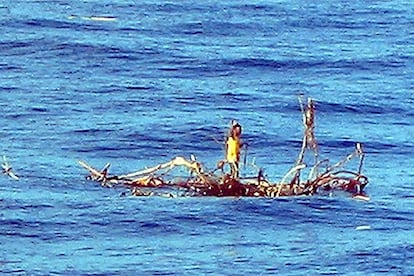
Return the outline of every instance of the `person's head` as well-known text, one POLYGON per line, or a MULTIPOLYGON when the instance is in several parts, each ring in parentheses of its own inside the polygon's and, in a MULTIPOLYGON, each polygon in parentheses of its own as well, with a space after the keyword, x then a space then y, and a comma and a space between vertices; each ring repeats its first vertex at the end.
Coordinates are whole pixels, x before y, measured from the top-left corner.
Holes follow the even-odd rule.
POLYGON ((240 124, 236 121, 233 121, 232 123, 231 132, 231 136, 234 137, 240 137, 242 132, 242 128, 240 124))

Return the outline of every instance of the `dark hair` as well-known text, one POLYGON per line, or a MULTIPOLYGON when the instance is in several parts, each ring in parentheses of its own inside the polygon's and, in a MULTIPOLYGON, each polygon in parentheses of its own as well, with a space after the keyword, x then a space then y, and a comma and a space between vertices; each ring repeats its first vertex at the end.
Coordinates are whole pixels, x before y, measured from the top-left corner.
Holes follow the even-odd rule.
POLYGON ((233 134, 234 133, 235 135, 240 135, 242 133, 242 129, 241 125, 237 122, 232 126, 231 131, 232 136, 233 134), (239 129, 239 130, 237 134, 233 132, 235 132, 236 131, 234 130, 239 129))

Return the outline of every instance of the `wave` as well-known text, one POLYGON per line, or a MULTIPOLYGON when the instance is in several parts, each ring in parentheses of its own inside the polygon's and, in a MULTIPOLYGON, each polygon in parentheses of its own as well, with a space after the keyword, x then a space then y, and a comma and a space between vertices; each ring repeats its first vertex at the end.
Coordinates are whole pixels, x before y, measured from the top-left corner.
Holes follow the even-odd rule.
POLYGON ((381 59, 372 59, 340 60, 328 60, 324 59, 318 60, 303 60, 299 59, 283 60, 277 60, 257 58, 247 58, 228 60, 224 60, 223 63, 228 66, 246 68, 260 68, 283 69, 289 69, 293 70, 302 69, 349 69, 365 71, 371 71, 382 70, 390 68, 400 68, 405 67, 404 61, 395 58, 391 57, 381 57, 381 59))
MULTIPOLYGON (((40 29, 48 29, 46 28, 61 30, 84 31, 113 31, 118 27, 111 24, 101 24, 98 19, 101 17, 96 17, 98 20, 91 20, 87 21, 83 20, 79 21, 73 19, 80 19, 80 17, 75 17, 71 18, 70 16, 65 20, 61 20, 41 18, 33 18, 21 20, 11 20, 4 22, 7 27, 19 28, 40 29)), ((93 19, 94 17, 84 17, 93 19)), ((103 19, 106 17, 102 17, 103 19)))
POLYGON ((189 23, 184 23, 176 24, 171 27, 166 28, 175 35, 197 35, 200 37, 225 37, 227 38, 232 36, 237 37, 249 36, 252 32, 256 31, 260 27, 256 24, 240 23, 236 23, 216 21, 201 21, 197 22, 189 23))

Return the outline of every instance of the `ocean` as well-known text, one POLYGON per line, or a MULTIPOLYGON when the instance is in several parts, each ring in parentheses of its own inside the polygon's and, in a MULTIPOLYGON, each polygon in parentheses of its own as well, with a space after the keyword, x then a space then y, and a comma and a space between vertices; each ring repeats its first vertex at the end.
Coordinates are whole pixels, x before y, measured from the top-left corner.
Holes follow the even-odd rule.
MULTIPOLYGON (((0 174, 0 273, 16 275, 414 275, 414 125, 414 2, 406 0, 335 1, 275 0, 240 1, 76 0, 3 0, 0 4, 0 55, 1 155, 6 156, 19 181, 0 174), (83 159, 99 169, 110 161, 112 174, 127 173, 168 161, 177 156, 194 157, 211 169, 224 156, 221 143, 231 119, 237 119, 243 127, 243 140, 248 143, 247 164, 240 173, 248 174, 254 171, 253 165, 263 168, 267 178, 277 183, 294 163, 300 150, 303 131, 302 119, 297 98, 299 94, 314 98, 316 105, 316 133, 322 158, 337 162, 354 150, 355 142, 362 142, 366 154, 363 172, 370 180, 366 188, 370 201, 360 201, 340 193, 304 197, 266 198, 176 197, 133 197, 123 188, 106 188, 85 179, 87 172, 76 162, 83 159)), ((347 168, 354 169, 359 165, 352 159, 347 168)))

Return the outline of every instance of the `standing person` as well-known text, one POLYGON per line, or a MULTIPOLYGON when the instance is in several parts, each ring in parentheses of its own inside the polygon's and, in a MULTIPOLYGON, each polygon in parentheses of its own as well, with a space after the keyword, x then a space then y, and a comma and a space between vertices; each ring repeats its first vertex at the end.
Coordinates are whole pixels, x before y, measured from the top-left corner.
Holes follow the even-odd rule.
POLYGON ((226 159, 227 163, 229 163, 231 171, 231 177, 237 179, 239 176, 239 168, 240 154, 240 150, 242 146, 241 139, 240 139, 242 131, 242 127, 241 126, 237 121, 233 120, 230 128, 228 136, 226 142, 226 159))

